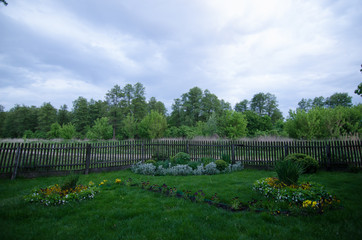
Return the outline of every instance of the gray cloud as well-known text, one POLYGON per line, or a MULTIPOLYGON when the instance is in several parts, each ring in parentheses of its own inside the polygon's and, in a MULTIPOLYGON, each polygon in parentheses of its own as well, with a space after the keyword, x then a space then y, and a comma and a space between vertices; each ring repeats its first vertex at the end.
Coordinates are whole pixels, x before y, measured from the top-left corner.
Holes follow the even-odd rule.
POLYGON ((44 102, 50 102, 56 107, 66 103, 69 107, 78 96, 100 99, 116 84, 122 85, 139 82, 145 85, 147 98, 154 96, 170 107, 174 99, 195 86, 201 87, 234 104, 244 99, 251 99, 257 92, 270 92, 276 95, 282 112, 286 115, 289 109, 295 109, 300 98, 313 98, 317 96, 329 96, 336 92, 348 92, 353 98, 354 103, 361 103, 361 98, 353 94, 362 77, 359 73, 362 53, 360 42, 362 35, 362 11, 358 0, 336 1, 321 0, 317 1, 263 0, 250 1, 230 0, 226 1, 210 0, 188 1, 101 1, 89 3, 89 1, 18 1, 14 0, 6 7, 0 7, 0 28, 3 36, 0 40, 0 102, 8 111, 15 103, 40 106, 44 102))

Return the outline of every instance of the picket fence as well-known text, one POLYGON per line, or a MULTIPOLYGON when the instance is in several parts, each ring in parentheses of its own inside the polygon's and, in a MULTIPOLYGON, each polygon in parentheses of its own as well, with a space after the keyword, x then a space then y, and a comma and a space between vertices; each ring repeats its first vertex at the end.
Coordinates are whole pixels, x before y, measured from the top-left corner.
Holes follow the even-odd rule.
POLYGON ((47 175, 62 175, 72 172, 77 172, 87 174, 91 172, 107 171, 127 168, 138 162, 156 158, 160 159, 172 156, 179 152, 185 152, 190 154, 192 160, 196 161, 204 157, 210 157, 216 159, 221 159, 223 155, 228 155, 232 162, 241 161, 245 166, 270 167, 277 161, 292 153, 305 153, 318 160, 322 167, 362 167, 361 140, 345 141, 222 141, 163 140, 133 140, 129 141, 86 143, 0 143, 0 177, 9 177, 13 179, 17 176, 32 177, 47 175))

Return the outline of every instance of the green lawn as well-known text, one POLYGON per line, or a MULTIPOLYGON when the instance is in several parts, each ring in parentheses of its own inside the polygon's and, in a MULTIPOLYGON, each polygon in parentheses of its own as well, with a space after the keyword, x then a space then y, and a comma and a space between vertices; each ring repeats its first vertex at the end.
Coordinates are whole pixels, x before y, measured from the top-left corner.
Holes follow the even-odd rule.
MULTIPOLYGON (((317 182, 326 186, 327 190, 335 194, 342 201, 343 209, 329 211, 322 215, 300 216, 271 215, 266 212, 258 213, 247 211, 235 213, 204 204, 195 203, 181 199, 166 197, 160 194, 147 191, 134 187, 119 186, 102 190, 93 200, 71 203, 66 205, 45 207, 41 205, 27 203, 21 198, 36 187, 45 187, 63 181, 64 177, 55 177, 31 179, 0 180, 0 239, 362 239, 362 173, 322 172, 312 175, 303 175, 300 180, 317 182)), ((98 183, 105 179, 113 181, 117 178, 124 180, 130 178, 138 182, 148 180, 152 183, 174 186, 181 190, 187 190, 196 191, 201 189, 209 196, 217 193, 222 201, 230 201, 234 196, 239 196, 241 200, 247 202, 255 195, 251 189, 254 182, 262 177, 277 176, 273 171, 249 170, 234 173, 209 176, 154 176, 136 175, 128 170, 124 171, 84 175, 80 176, 80 182, 86 184, 90 181, 98 183)))

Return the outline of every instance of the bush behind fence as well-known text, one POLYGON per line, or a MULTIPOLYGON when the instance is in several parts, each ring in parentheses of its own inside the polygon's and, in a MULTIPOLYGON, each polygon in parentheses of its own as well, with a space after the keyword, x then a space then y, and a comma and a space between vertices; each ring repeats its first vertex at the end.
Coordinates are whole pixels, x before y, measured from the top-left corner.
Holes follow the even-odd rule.
POLYGON ((126 168, 139 161, 143 161, 154 158, 162 158, 174 156, 179 152, 190 153, 192 161, 196 161, 204 157, 219 159, 224 155, 228 155, 233 162, 239 161, 248 166, 271 167, 277 161, 292 153, 304 153, 313 157, 324 167, 343 166, 362 167, 361 140, 345 141, 276 141, 272 142, 254 141, 203 141, 181 140, 133 140, 129 141, 93 143, 0 143, 0 176, 5 177, 10 177, 14 178, 18 175, 27 176, 50 175, 60 173, 66 174, 71 171, 85 173, 126 168))

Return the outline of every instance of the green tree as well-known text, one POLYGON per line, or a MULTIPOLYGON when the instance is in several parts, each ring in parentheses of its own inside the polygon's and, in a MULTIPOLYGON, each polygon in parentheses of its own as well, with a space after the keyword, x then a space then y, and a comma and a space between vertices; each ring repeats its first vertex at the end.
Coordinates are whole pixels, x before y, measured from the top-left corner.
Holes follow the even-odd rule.
POLYGON ((89 113, 90 123, 93 124, 94 124, 95 121, 100 118, 105 117, 108 115, 108 105, 106 101, 104 101, 100 100, 96 101, 92 99, 89 102, 89 113))
POLYGON ((247 125, 247 121, 243 114, 239 112, 232 111, 228 110, 230 111, 225 111, 224 114, 219 117, 218 122, 218 131, 220 136, 226 137, 232 139, 240 138, 241 137, 246 136, 247 131, 246 127, 247 125))
POLYGON ((157 101, 155 97, 151 97, 149 101, 147 106, 148 112, 149 114, 152 110, 155 111, 156 111, 165 116, 167 112, 167 110, 165 106, 161 101, 157 101))
POLYGON ((327 107, 334 108, 338 106, 349 107, 353 106, 352 105, 352 97, 347 94, 349 93, 336 93, 327 98, 325 103, 327 107))
POLYGON ((278 108, 277 100, 276 99, 275 95, 274 95, 270 93, 263 94, 265 93, 257 93, 259 94, 255 94, 251 100, 250 105, 250 109, 255 112, 259 115, 262 116, 266 115, 270 117, 271 118, 273 123, 274 123, 283 118, 282 114, 278 108))
POLYGON ((6 117, 6 114, 4 106, 0 105, 0 138, 3 137, 5 137, 3 132, 3 128, 6 117))
POLYGON ((245 117, 247 121, 247 127, 248 135, 251 136, 256 136, 256 133, 259 132, 268 132, 273 129, 273 124, 271 119, 269 116, 265 115, 266 116, 261 116, 256 113, 253 111, 247 110, 249 111, 244 112, 245 117))
POLYGON ((77 132, 84 136, 88 130, 90 125, 89 110, 89 105, 87 99, 83 97, 79 97, 77 100, 73 101, 73 115, 72 113, 73 118, 72 121, 75 127, 77 132))
POLYGON ((221 112, 222 108, 221 103, 217 96, 216 95, 211 93, 210 91, 206 89, 203 93, 203 95, 201 101, 201 113, 200 120, 203 121, 207 121, 210 117, 212 115, 216 113, 218 114, 221 112))
POLYGON ((61 125, 57 122, 52 124, 51 123, 50 130, 47 134, 47 137, 51 139, 58 138, 60 137, 61 125))
POLYGON ((238 103, 237 102, 234 108, 235 111, 240 112, 244 112, 248 110, 248 107, 249 101, 245 99, 244 100, 238 103))
POLYGON ((303 110, 306 112, 307 112, 312 108, 313 104, 313 100, 311 99, 307 99, 301 98, 303 99, 299 102, 298 103, 298 109, 303 110))
POLYGON ((141 120, 146 116, 147 112, 147 104, 145 96, 145 88, 141 83, 137 82, 133 87, 133 97, 131 101, 131 105, 132 111, 137 122, 141 120))
POLYGON ((117 138, 116 137, 116 133, 119 127, 119 123, 120 123, 122 118, 121 103, 122 99, 126 96, 122 90, 119 85, 115 85, 106 95, 106 100, 108 104, 109 108, 109 117, 112 125, 113 131, 113 139, 117 138))
POLYGON ((65 104, 61 106, 57 113, 57 122, 61 125, 69 123, 71 120, 71 114, 68 110, 67 104, 66 106, 65 104))
POLYGON ((166 117, 155 111, 151 111, 151 113, 146 116, 139 124, 139 134, 141 138, 145 138, 152 139, 159 138, 163 137, 167 128, 167 122, 166 117))
POLYGON ((174 101, 174 105, 173 103, 171 107, 172 109, 171 116, 168 118, 170 119, 169 121, 172 126, 180 127, 183 123, 184 113, 182 108, 182 104, 180 99, 178 98, 177 97, 174 101))
POLYGON ((111 139, 113 130, 112 125, 109 124, 109 120, 107 117, 103 117, 97 119, 94 124, 87 133, 87 138, 93 140, 104 140, 111 139))
POLYGON ((0 0, 0 2, 1 2, 6 6, 9 4, 4 0, 0 0))
POLYGON ((34 132, 37 130, 38 124, 38 111, 39 109, 34 106, 31 107, 16 105, 6 113, 6 117, 4 121, 3 132, 3 136, 11 138, 19 138, 23 137, 25 131, 28 130, 34 132))
POLYGON ((124 118, 122 122, 123 124, 123 128, 124 136, 128 139, 133 139, 135 136, 137 132, 137 123, 133 115, 132 114, 128 114, 126 118, 124 118))
POLYGON ((61 129, 59 133, 61 138, 66 139, 71 139, 76 136, 76 131, 75 126, 71 123, 67 123, 69 124, 63 124, 61 129))
POLYGON ((325 100, 323 96, 319 96, 321 97, 316 97, 314 98, 312 103, 312 107, 324 107, 325 105, 325 100))
POLYGON ((194 125, 200 120, 202 108, 202 98, 203 94, 201 89, 197 87, 193 87, 195 88, 190 89, 188 93, 183 94, 181 98, 182 108, 183 112, 185 113, 183 121, 185 125, 191 126, 194 125))
POLYGON ((49 103, 44 103, 40 108, 38 114, 38 130, 44 133, 46 133, 50 131, 50 128, 52 124, 56 122, 57 118, 57 110, 49 103))

